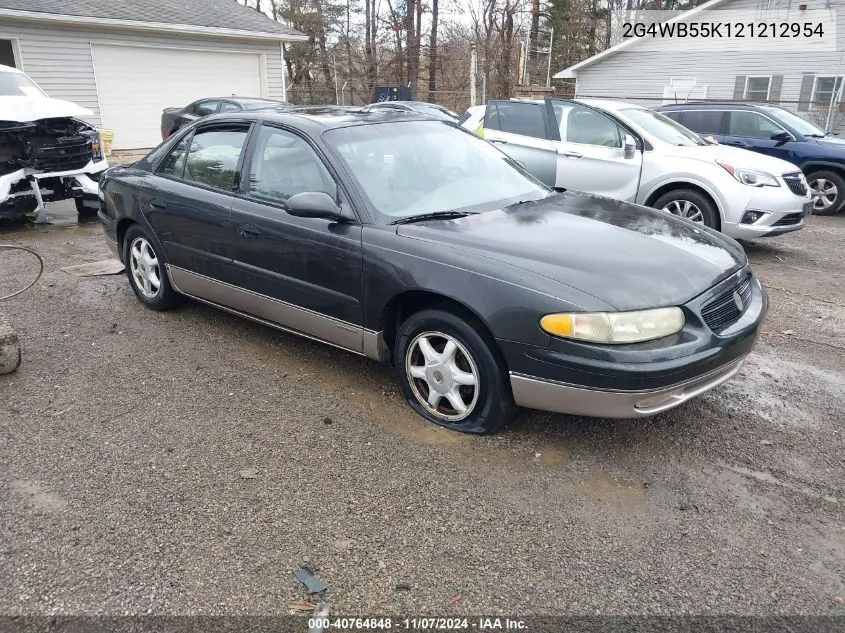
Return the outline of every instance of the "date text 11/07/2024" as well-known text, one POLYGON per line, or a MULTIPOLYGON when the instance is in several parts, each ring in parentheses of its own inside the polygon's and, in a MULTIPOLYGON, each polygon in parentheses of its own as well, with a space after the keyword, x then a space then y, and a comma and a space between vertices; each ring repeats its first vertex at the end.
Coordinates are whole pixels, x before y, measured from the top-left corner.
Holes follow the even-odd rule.
POLYGON ((527 624, 521 619, 502 617, 477 617, 473 618, 455 617, 414 617, 410 618, 360 617, 317 617, 309 619, 308 624, 311 630, 398 630, 433 631, 483 630, 496 631, 500 630, 527 631, 527 624))

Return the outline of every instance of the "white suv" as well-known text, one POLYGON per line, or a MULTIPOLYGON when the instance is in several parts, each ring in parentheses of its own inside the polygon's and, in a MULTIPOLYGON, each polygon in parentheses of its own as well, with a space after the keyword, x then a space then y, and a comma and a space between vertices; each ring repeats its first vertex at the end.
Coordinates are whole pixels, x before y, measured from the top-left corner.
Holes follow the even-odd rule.
POLYGON ((701 137, 659 113, 637 105, 613 101, 548 99, 544 101, 495 101, 468 110, 462 125, 493 143, 549 186, 583 191, 658 208, 705 225, 734 238, 749 239, 780 234, 801 229, 812 207, 806 180, 798 167, 785 161, 745 150, 706 142, 701 137))

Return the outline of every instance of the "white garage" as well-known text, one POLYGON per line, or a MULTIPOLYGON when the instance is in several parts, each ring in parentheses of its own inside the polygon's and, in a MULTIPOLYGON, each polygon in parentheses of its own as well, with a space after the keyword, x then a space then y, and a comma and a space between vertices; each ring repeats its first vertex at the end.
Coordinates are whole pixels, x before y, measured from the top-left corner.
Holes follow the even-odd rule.
POLYGON ((50 97, 71 101, 93 112, 86 120, 99 128, 113 131, 113 149, 141 149, 155 147, 160 141, 160 114, 165 107, 181 107, 203 97, 238 95, 287 100, 285 45, 308 40, 307 36, 235 0, 145 0, 138 2, 107 0, 0 0, 0 52, 4 51, 3 60, 28 73, 50 97))
POLYGON ((102 128, 118 131, 115 135, 113 147, 117 149, 153 147, 160 142, 160 118, 163 107, 181 107, 199 98, 230 95, 247 96, 267 96, 262 56, 256 53, 131 46, 94 43, 92 52, 102 128))

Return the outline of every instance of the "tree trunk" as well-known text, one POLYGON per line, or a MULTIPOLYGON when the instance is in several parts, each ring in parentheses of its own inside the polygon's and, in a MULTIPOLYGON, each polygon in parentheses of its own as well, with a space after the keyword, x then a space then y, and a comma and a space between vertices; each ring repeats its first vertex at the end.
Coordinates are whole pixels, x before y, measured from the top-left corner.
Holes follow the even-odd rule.
POLYGON ((417 98, 419 78, 421 62, 421 29, 423 5, 421 0, 416 0, 416 19, 414 41, 413 63, 414 73, 414 79, 411 85, 411 90, 412 98, 417 98))
POLYGON ((432 0, 432 22, 429 47, 429 62, 428 97, 429 101, 434 102, 436 95, 437 48, 438 5, 438 0, 432 0))
POLYGON ((416 29, 415 28, 415 16, 416 4, 423 0, 407 0, 406 4, 405 25, 406 43, 405 47, 406 55, 406 75, 407 81, 411 87, 412 99, 414 96, 414 85, 417 79, 417 75, 414 68, 414 41, 416 29))
MULTIPOLYGON (((536 49, 538 45, 540 14, 540 0, 531 0, 532 3, 531 14, 530 45, 530 49, 536 49)), ((530 56, 530 50, 525 53, 530 56)))

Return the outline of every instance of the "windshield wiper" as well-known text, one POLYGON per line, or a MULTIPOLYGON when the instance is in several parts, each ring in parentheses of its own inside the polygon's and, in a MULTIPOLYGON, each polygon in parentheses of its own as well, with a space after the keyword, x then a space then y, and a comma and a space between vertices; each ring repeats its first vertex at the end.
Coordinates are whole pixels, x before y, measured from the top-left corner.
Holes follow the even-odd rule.
POLYGON ((391 225, 406 224, 421 221, 439 219, 455 219, 478 214, 473 212, 459 211, 440 211, 402 218, 388 223, 391 225))

